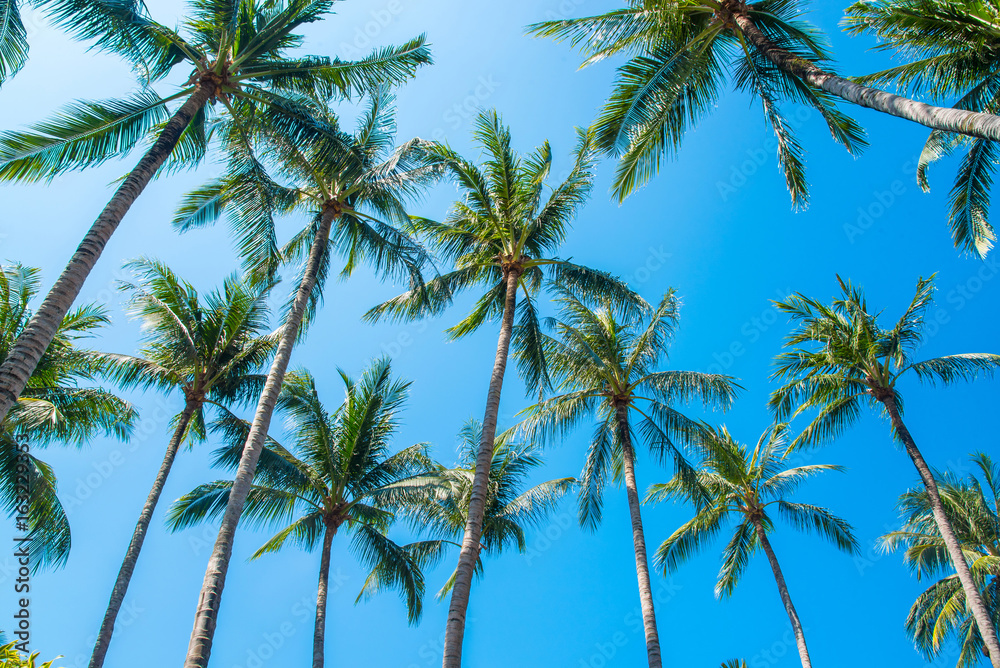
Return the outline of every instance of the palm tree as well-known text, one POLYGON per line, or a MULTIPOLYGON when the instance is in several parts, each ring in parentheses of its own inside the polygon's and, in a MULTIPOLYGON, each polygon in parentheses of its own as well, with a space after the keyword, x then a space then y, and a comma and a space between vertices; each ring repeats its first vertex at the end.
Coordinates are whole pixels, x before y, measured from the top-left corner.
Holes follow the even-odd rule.
MULTIPOLYGON (((846 26, 852 34, 869 34, 879 39, 878 49, 891 51, 911 62, 863 77, 858 80, 875 85, 895 84, 912 94, 925 94, 937 99, 957 98, 956 108, 996 115, 1000 110, 1000 92, 996 80, 1000 49, 1000 7, 996 3, 967 0, 893 0, 873 2, 856 2, 847 9, 846 26)), ((917 181, 925 191, 929 189, 926 173, 929 164, 962 148, 966 149, 950 198, 949 220, 956 246, 982 258, 990 251, 997 236, 989 221, 990 192, 999 154, 995 141, 934 129, 925 144, 918 166, 917 181)))
MULTIPOLYGON (((952 637, 961 644, 957 668, 976 666, 982 657, 988 655, 978 628, 969 613, 961 583, 953 572, 944 542, 936 525, 926 489, 913 489, 902 495, 899 506, 903 520, 903 529, 888 534, 882 538, 883 547, 890 551, 905 547, 904 560, 919 579, 947 574, 922 593, 911 608, 906 624, 907 631, 929 662, 940 656, 947 640, 952 637)), ((950 471, 938 477, 939 492, 962 549, 972 563, 971 570, 995 626, 1000 619, 1000 468, 987 454, 977 453, 972 458, 973 465, 979 470, 981 481, 972 476, 961 480, 950 471)))
POLYGON ((857 553, 858 544, 848 523, 825 508, 786 500, 803 481, 825 471, 842 471, 843 467, 828 465, 811 465, 789 468, 784 458, 788 425, 780 424, 768 428, 762 435, 753 450, 735 441, 726 429, 708 429, 699 447, 703 452, 703 464, 693 477, 677 474, 670 482, 652 486, 646 500, 658 501, 681 498, 696 505, 696 515, 673 533, 657 550, 656 560, 666 571, 671 572, 721 531, 729 520, 739 522, 726 546, 715 591, 717 596, 727 597, 732 595, 753 555, 760 549, 764 551, 770 564, 780 595, 794 632, 803 668, 812 668, 801 622, 793 604, 781 569, 768 536, 776 528, 767 507, 775 505, 778 514, 796 528, 805 531, 813 530, 845 552, 857 553))
MULTIPOLYGON (((352 535, 351 547, 360 561, 372 571, 359 598, 387 589, 397 589, 406 603, 410 623, 420 620, 424 582, 421 566, 440 552, 440 545, 434 540, 399 546, 386 535, 400 510, 426 503, 438 484, 425 444, 417 444, 391 454, 391 441, 399 426, 399 413, 406 400, 410 383, 393 379, 388 359, 374 361, 357 381, 340 372, 346 388, 346 400, 331 413, 321 404, 313 376, 306 372, 288 374, 279 403, 287 417, 294 446, 292 452, 271 440, 261 455, 255 484, 248 495, 243 517, 250 525, 284 527, 251 556, 252 560, 291 544, 310 550, 322 543, 313 650, 313 668, 324 666, 324 646, 331 546, 340 529, 352 535)), ((223 515, 234 481, 222 480, 201 485, 178 500, 170 510, 168 524, 174 531, 223 515)), ((238 466, 250 425, 230 415, 218 423, 229 444, 216 452, 216 462, 234 470, 238 466)))
MULTIPOLYGON (((538 528, 577 482, 571 477, 555 479, 524 489, 526 479, 544 463, 536 448, 529 444, 515 443, 513 430, 507 430, 495 438, 488 483, 488 496, 482 524, 483 529, 477 555, 477 574, 482 575, 482 555, 498 556, 512 546, 523 554, 527 546, 526 533, 528 528, 538 528)), ((482 433, 482 423, 470 419, 460 431, 460 461, 455 468, 438 471, 447 485, 439 489, 435 503, 416 505, 408 514, 418 530, 437 537, 444 544, 460 545, 454 541, 463 537, 468 519, 468 513, 482 433)), ((457 569, 438 593, 440 599, 453 590, 457 569)))
POLYGON ((144 137, 156 137, 135 168, 130 171, 87 234, 22 335, 0 366, 0 421, 7 414, 122 218, 158 170, 200 164, 212 135, 220 136, 227 151, 250 169, 256 164, 245 140, 261 109, 290 114, 304 113, 291 99, 306 92, 325 100, 335 94, 345 95, 408 79, 419 65, 429 62, 429 54, 422 37, 399 47, 388 47, 356 63, 287 53, 303 41, 294 30, 327 14, 334 0, 222 0, 194 3, 192 17, 184 22, 184 36, 150 19, 143 13, 130 12, 108 32, 106 16, 65 14, 63 23, 74 35, 97 40, 97 46, 129 59, 143 76, 145 86, 161 80, 183 62, 194 70, 179 91, 162 99, 147 87, 127 99, 75 103, 54 118, 25 131, 0 134, 0 180, 25 182, 51 179, 66 171, 93 166, 129 153, 144 137), (173 114, 167 111, 167 102, 185 100, 173 114), (226 112, 212 112, 218 103, 226 112))
POLYGON ((933 303, 933 278, 918 280, 915 297, 891 330, 881 329, 877 312, 869 311, 863 292, 837 277, 843 294, 829 306, 797 293, 776 306, 788 314, 798 326, 787 339, 787 350, 777 357, 777 369, 772 376, 786 383, 772 394, 770 405, 780 421, 817 407, 818 415, 792 444, 793 448, 817 444, 836 437, 862 416, 862 401, 890 418, 894 436, 901 441, 925 486, 935 520, 962 585, 966 599, 988 649, 993 668, 1000 668, 1000 644, 993 624, 942 502, 934 476, 902 419, 902 402, 897 387, 901 375, 916 376, 918 380, 949 385, 958 381, 974 381, 980 374, 991 377, 1000 365, 1000 354, 957 354, 914 362, 912 356, 922 343, 925 314, 933 303))
POLYGON ((624 478, 629 507, 638 582, 649 666, 657 668, 662 664, 635 472, 635 436, 643 440, 656 460, 673 459, 676 468, 690 478, 690 468, 676 442, 686 443, 699 436, 702 426, 683 415, 673 405, 699 398, 706 404, 728 409, 739 388, 730 377, 696 372, 657 370, 679 323, 679 301, 671 289, 654 309, 642 302, 641 308, 621 309, 604 299, 594 308, 565 288, 557 288, 562 319, 555 324, 558 339, 542 335, 542 346, 560 394, 529 408, 525 426, 528 432, 550 437, 565 434, 584 421, 596 416, 598 423, 588 449, 579 498, 579 523, 594 530, 602 519, 603 493, 610 472, 616 480, 624 478))
POLYGON ((203 582, 186 668, 204 667, 207 663, 237 524, 243 509, 295 343, 302 333, 304 322, 315 313, 330 263, 331 247, 347 257, 341 276, 349 276, 359 263, 367 262, 384 275, 411 278, 411 284, 419 283, 423 255, 421 249, 397 228, 408 220, 404 202, 420 193, 422 187, 435 178, 438 170, 423 163, 417 140, 392 150, 395 128, 391 97, 382 88, 372 99, 354 135, 341 131, 333 114, 323 106, 310 105, 311 116, 279 123, 280 113, 271 114, 254 139, 264 146, 266 158, 293 183, 282 186, 259 168, 244 169, 242 162, 231 163, 228 175, 192 193, 182 205, 176 224, 183 229, 213 223, 226 210, 239 236, 239 245, 249 270, 271 274, 281 259, 307 256, 292 304, 288 306, 276 353, 261 394, 220 529, 203 582), (276 249, 275 215, 304 211, 312 223, 295 235, 284 249, 276 249))
POLYGON ((835 140, 854 154, 866 146, 862 129, 835 107, 837 98, 940 130, 1000 141, 1000 119, 990 114, 931 106, 859 84, 836 75, 827 69, 831 58, 822 34, 800 19, 802 2, 791 0, 679 0, 673 1, 629 0, 625 8, 594 17, 542 22, 529 27, 533 34, 569 41, 587 54, 585 65, 622 52, 631 59, 619 69, 613 92, 595 123, 600 149, 620 157, 613 189, 621 200, 656 174, 663 155, 677 153, 688 128, 713 111, 726 81, 759 99, 766 119, 778 137, 778 158, 795 205, 808 202, 802 148, 779 107, 782 102, 802 103, 814 108, 824 117, 835 140))
MULTIPOLYGON (((57 442, 83 446, 100 433, 126 441, 132 432, 138 414, 130 404, 102 388, 89 385, 102 370, 102 354, 79 347, 79 342, 110 322, 106 311, 97 305, 85 305, 69 313, 62 321, 52 342, 34 370, 23 393, 0 426, 0 504, 9 515, 26 515, 26 546, 31 556, 33 569, 63 565, 68 558, 71 545, 70 525, 57 495, 55 472, 30 451, 57 442), (28 512, 23 512, 25 486, 27 490, 28 512)), ((31 301, 38 292, 40 281, 39 270, 15 263, 0 267, 0 356, 8 351, 31 318, 31 301)))
POLYGON ((108 651, 116 619, 126 593, 157 503, 182 442, 203 440, 205 436, 204 407, 251 402, 258 394, 263 381, 259 371, 273 352, 276 336, 263 334, 268 318, 267 298, 270 285, 232 276, 225 281, 222 290, 215 290, 201 297, 194 288, 162 263, 147 258, 128 263, 138 277, 138 283, 122 283, 121 288, 130 293, 130 312, 142 321, 145 344, 137 356, 105 354, 105 374, 124 388, 156 389, 165 393, 178 392, 184 396, 184 408, 174 419, 174 429, 163 460, 141 512, 111 595, 90 662, 90 668, 101 668, 108 651))
POLYGON ((500 332, 489 388, 465 535, 463 539, 447 622, 443 667, 459 668, 467 605, 480 542, 501 392, 512 337, 516 347, 525 349, 522 371, 530 387, 545 383, 547 376, 538 346, 538 314, 534 303, 546 274, 591 291, 607 291, 623 299, 630 291, 611 276, 552 257, 564 240, 573 217, 588 198, 596 160, 591 136, 581 131, 571 172, 543 202, 542 196, 551 167, 551 150, 547 142, 527 156, 518 156, 511 147, 511 134, 495 111, 481 112, 475 120, 474 138, 488 156, 482 167, 466 160, 445 145, 435 144, 424 148, 429 160, 444 167, 464 194, 443 223, 419 218, 413 225, 444 258, 454 262, 456 269, 372 309, 367 316, 372 321, 385 315, 409 320, 442 313, 458 292, 476 287, 484 291, 469 316, 447 331, 452 339, 471 334, 488 320, 501 319, 500 332), (520 306, 520 318, 515 328, 515 312, 520 306))

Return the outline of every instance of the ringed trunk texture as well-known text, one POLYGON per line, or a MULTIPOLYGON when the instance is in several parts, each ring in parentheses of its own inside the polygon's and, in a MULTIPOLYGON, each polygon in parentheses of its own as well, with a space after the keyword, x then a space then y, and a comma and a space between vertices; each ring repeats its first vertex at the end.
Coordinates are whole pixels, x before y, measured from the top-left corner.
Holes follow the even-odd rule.
POLYGON ((466 616, 474 570, 478 558, 487 493, 488 479, 493 453, 502 387, 513 328, 517 289, 520 273, 517 269, 509 269, 505 276, 506 284, 505 303, 494 366, 489 387, 481 440, 477 456, 466 527, 458 562, 446 626, 443 660, 443 668, 460 668, 466 616))
POLYGON ((1000 142, 1000 117, 994 115, 931 105, 855 83, 821 69, 811 62, 799 57, 777 46, 764 35, 747 13, 736 11, 732 16, 740 30, 750 43, 779 68, 824 91, 855 104, 917 123, 933 129, 1000 142))
POLYGON ((336 532, 335 528, 327 525, 325 529, 319 576, 315 622, 313 656, 313 668, 324 668, 325 657, 324 652, 326 616, 332 541, 336 532))
POLYGON ((891 422, 918 472, 927 491, 935 521, 941 534, 963 589, 966 602, 972 613, 989 655, 989 659, 993 668, 1000 668, 1000 646, 996 631, 982 597, 976 585, 951 523, 945 512, 936 482, 928 465, 918 449, 912 436, 903 422, 894 398, 891 393, 883 402, 890 416, 891 422))
POLYGON ((117 616, 124 601, 147 531, 160 496, 188 426, 194 414, 199 409, 199 404, 192 400, 188 400, 167 448, 165 456, 143 507, 114 586, 88 668, 102 668, 109 648, 117 616))
POLYGON ((811 668, 812 666, 806 643, 803 628, 791 599, 783 574, 772 547, 767 537, 762 523, 754 518, 753 523, 759 541, 769 561, 781 598, 794 631, 798 650, 803 668, 811 668))
POLYGON ((220 603, 230 560, 237 526, 252 483, 257 463, 266 437, 290 358, 312 290, 315 286, 323 254, 327 247, 330 230, 336 215, 331 208, 323 214, 318 232, 310 250, 305 272, 298 288, 294 302, 284 324, 275 357, 268 374, 242 454, 217 539, 208 563, 197 607, 194 625, 184 668, 204 668, 208 665, 220 603))
POLYGON ((174 148, 179 138, 192 119, 214 93, 216 87, 210 81, 200 84, 170 119, 152 146, 128 175, 85 236, 63 271, 0 366, 0 423, 4 420, 23 390, 28 380, 82 288, 87 278, 122 219, 174 148))
POLYGON ((618 406, 617 411, 618 425, 622 442, 623 470, 630 514, 638 583, 649 667, 654 668, 661 668, 662 664, 660 645, 658 636, 644 534, 641 517, 640 506, 634 467, 634 451, 631 440, 627 406, 618 406))

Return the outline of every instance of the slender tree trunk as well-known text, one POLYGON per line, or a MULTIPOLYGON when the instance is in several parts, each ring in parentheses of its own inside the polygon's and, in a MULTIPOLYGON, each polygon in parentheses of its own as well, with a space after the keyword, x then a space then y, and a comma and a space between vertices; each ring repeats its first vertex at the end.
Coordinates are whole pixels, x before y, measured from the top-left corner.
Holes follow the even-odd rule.
POLYGON ((446 626, 443 661, 443 668, 460 668, 466 616, 472 581, 478 556, 487 496, 488 477, 492 460, 502 387, 513 328, 517 290, 520 273, 518 269, 509 269, 505 275, 506 285, 505 303, 494 366, 489 387, 481 440, 478 451, 465 531, 458 562, 446 626))
POLYGON ((199 405, 195 400, 188 399, 171 439, 160 467, 141 513, 122 564, 96 641, 89 668, 101 668, 109 648, 117 616, 122 605, 150 523, 160 496, 188 426, 199 405))
POLYGON ((313 655, 313 668, 324 668, 324 652, 326 617, 331 551, 332 542, 337 529, 327 525, 324 532, 324 536, 319 577, 315 623, 313 655))
POLYGON ((929 466, 918 449, 912 436, 903 422, 894 398, 891 394, 882 401, 888 411, 893 426, 918 472, 927 491, 934 518, 964 591, 966 602, 972 613, 989 654, 989 658, 993 668, 1000 668, 1000 644, 988 610, 978 589, 953 528, 940 497, 938 487, 929 466))
POLYGON ((623 405, 617 407, 617 419, 622 446, 623 470, 630 514, 637 575, 649 667, 654 668, 661 668, 661 652, 657 629, 647 555, 634 467, 634 451, 629 430, 628 408, 623 405))
POLYGON ((304 274, 297 291, 293 305, 282 328, 281 336, 273 362, 268 374, 242 454, 217 539, 208 563, 199 598, 194 625, 184 666, 188 668, 205 668, 209 660, 217 619, 237 526, 248 494, 250 490, 256 467, 269 427, 276 403, 310 296, 316 283, 323 255, 327 247, 331 226, 336 215, 331 207, 324 211, 316 237, 312 245, 304 274))
POLYGON ((746 39, 777 67, 820 89, 840 98, 861 106, 908 120, 936 130, 962 134, 987 140, 1000 141, 1000 117, 994 115, 931 105, 858 84, 821 69, 810 61, 796 56, 774 44, 757 26, 748 14, 735 7, 732 17, 746 39))
POLYGON ((781 599, 793 628, 800 657, 803 668, 812 668, 811 660, 809 655, 801 622, 793 604, 782 572, 772 547, 767 537, 762 524, 759 519, 753 519, 753 524, 762 547, 767 555, 779 592, 781 599))
POLYGON ((214 93, 216 86, 209 81, 198 85, 192 94, 170 119, 153 145, 128 175, 85 236, 67 265, 14 345, 0 367, 0 423, 4 420, 23 390, 28 380, 82 288, 86 279, 124 216, 174 148, 179 138, 192 119, 214 93))

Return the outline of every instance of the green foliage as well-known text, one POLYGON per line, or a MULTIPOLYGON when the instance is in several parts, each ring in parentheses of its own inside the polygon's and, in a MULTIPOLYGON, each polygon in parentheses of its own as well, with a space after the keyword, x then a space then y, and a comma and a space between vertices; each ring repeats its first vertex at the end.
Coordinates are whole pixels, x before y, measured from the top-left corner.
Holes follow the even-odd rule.
POLYGON ((732 595, 752 557, 762 545, 756 529, 760 526, 766 534, 774 530, 771 508, 793 527, 802 531, 813 531, 845 552, 857 553, 858 544, 848 523, 825 508, 789 501, 788 497, 806 480, 824 471, 843 471, 842 467, 830 465, 810 465, 789 467, 784 455, 789 426, 780 424, 766 430, 752 449, 735 441, 725 427, 716 430, 706 427, 698 449, 702 451, 703 461, 692 477, 678 474, 668 482, 651 486, 646 501, 681 500, 691 502, 696 508, 696 515, 674 532, 657 550, 655 560, 665 572, 673 572, 684 562, 721 533, 727 522, 736 522, 736 527, 725 549, 716 587, 716 596, 727 597, 732 595))
MULTIPOLYGON (((932 512, 926 489, 920 488, 908 491, 901 498, 898 506, 903 520, 903 527, 882 537, 882 546, 889 551, 904 549, 904 561, 920 580, 941 577, 919 596, 911 608, 906 621, 907 632, 928 661, 934 661, 946 652, 950 643, 957 642, 959 646, 957 668, 969 668, 979 664, 986 651, 978 628, 965 602, 965 594, 952 565, 932 512)), ((994 624, 1000 623, 1000 556, 996 553, 1000 540, 1000 467, 986 454, 978 453, 972 456, 973 467, 980 474, 961 478, 949 472, 936 476, 942 502, 994 624)))
MULTIPOLYGON (((861 81, 884 85, 895 84, 907 91, 943 101, 958 108, 993 114, 1000 112, 1000 78, 997 73, 1000 62, 1000 7, 995 3, 970 0, 870 0, 855 3, 846 10, 845 27, 853 34, 866 34, 879 38, 877 49, 890 52, 908 62, 861 78, 861 81)), ((966 149, 950 197, 949 220, 956 246, 981 258, 993 247, 997 235, 989 221, 990 194, 998 157, 996 144, 990 141, 934 131, 928 138, 920 158, 918 181, 925 190, 929 189, 926 173, 930 164, 961 149, 966 149)))
MULTIPOLYGON (((563 497, 576 485, 576 479, 568 477, 550 480, 525 489, 528 478, 543 465, 543 460, 534 445, 516 442, 513 430, 498 434, 495 440, 487 485, 487 494, 476 573, 483 574, 482 555, 499 556, 503 551, 513 548, 522 553, 526 550, 526 531, 532 528, 541 528, 563 497)), ((437 538, 442 546, 458 544, 465 532, 478 452, 482 436, 482 426, 477 420, 469 420, 460 431, 460 460, 455 468, 438 470, 443 483, 439 489, 433 503, 416 506, 408 515, 415 529, 437 538)), ((454 573, 438 593, 438 598, 443 598, 451 591, 455 577, 454 573)))
MULTIPOLYGON (((590 300, 559 284, 555 288, 561 316, 554 324, 557 337, 540 334, 538 345, 559 394, 528 408, 523 427, 528 434, 550 440, 566 436, 585 421, 596 417, 598 422, 588 450, 586 463, 581 478, 579 516, 581 524, 595 529, 602 519, 603 491, 610 475, 617 481, 621 473, 624 453, 619 407, 627 411, 630 441, 640 437, 656 460, 672 460, 678 471, 692 472, 681 448, 699 440, 703 428, 674 407, 699 400, 706 406, 728 408, 740 388, 730 376, 680 371, 657 371, 679 322, 679 301, 671 289, 654 308, 633 294, 631 302, 616 302, 608 298, 590 300)), ((531 365, 535 359, 526 357, 530 350, 517 351, 522 364, 531 365)))
MULTIPOLYGON (((136 412, 130 404, 104 389, 91 385, 104 368, 100 354, 79 347, 78 342, 110 322, 104 308, 85 304, 67 315, 28 381, 26 388, 0 427, 0 506, 12 517, 18 508, 17 467, 21 460, 21 444, 28 445, 28 549, 33 556, 32 569, 65 565, 71 545, 70 527, 57 493, 57 480, 51 468, 35 456, 36 449, 57 442, 82 446, 100 433, 124 440, 130 436, 137 418, 136 412)), ((39 289, 40 282, 38 269, 12 264, 3 266, 0 276, 0 358, 5 358, 33 315, 29 305, 39 289)))
POLYGON ((24 656, 15 648, 16 642, 11 642, 0 646, 0 667, 5 668, 52 668, 54 662, 58 660, 61 656, 43 663, 38 662, 39 651, 32 653, 28 656, 24 656))
MULTIPOLYGON (((663 158, 678 154, 686 133, 713 111, 727 81, 760 102, 765 119, 777 136, 778 159, 795 207, 808 204, 808 186, 805 176, 804 151, 780 106, 784 103, 803 104, 820 112, 834 139, 856 155, 867 145, 860 125, 837 109, 833 97, 774 64, 749 42, 723 3, 688 0, 676 2, 627 1, 627 8, 592 17, 544 22, 528 27, 532 34, 569 42, 586 56, 585 66, 611 56, 623 55, 630 59, 619 68, 613 90, 595 122, 596 143, 602 151, 620 158, 612 188, 621 201, 655 175, 663 158)), ((822 34, 799 18, 801 3, 787 0, 759 0, 741 9, 773 45, 799 58, 826 68, 831 60, 822 34)))
MULTIPOLYGON (((398 545, 386 536, 398 514, 428 504, 441 483, 422 443, 392 453, 390 447, 410 383, 393 379, 388 359, 376 360, 357 381, 340 372, 346 388, 346 400, 331 413, 320 401, 312 375, 305 371, 287 375, 279 400, 279 409, 286 416, 293 449, 286 449, 272 439, 264 446, 241 520, 252 527, 282 528, 253 555, 252 560, 291 545, 311 551, 322 542, 327 532, 351 534, 351 550, 370 573, 358 599, 389 589, 397 591, 406 603, 409 621, 416 624, 421 614, 424 583, 422 568, 440 557, 440 546, 424 542, 398 545)), ((221 480, 204 484, 181 497, 168 511, 168 526, 176 531, 223 515, 233 482, 221 480)), ((217 465, 236 470, 251 426, 230 413, 212 425, 227 443, 215 453, 217 465)))
POLYGON ((863 291, 838 277, 842 295, 829 305, 797 293, 783 302, 777 302, 777 307, 790 316, 796 327, 786 340, 786 350, 777 356, 774 377, 785 383, 771 395, 770 405, 779 420, 795 417, 811 409, 817 409, 817 415, 789 447, 795 448, 816 445, 835 438, 861 417, 863 403, 876 410, 882 410, 882 402, 891 398, 902 412, 902 401, 897 389, 897 380, 908 371, 922 380, 946 385, 960 381, 971 381, 981 376, 992 377, 1000 365, 1000 355, 981 353, 951 355, 915 362, 911 358, 923 343, 925 318, 933 302, 933 277, 918 280, 913 299, 891 329, 883 329, 879 324, 880 312, 869 310, 863 291))

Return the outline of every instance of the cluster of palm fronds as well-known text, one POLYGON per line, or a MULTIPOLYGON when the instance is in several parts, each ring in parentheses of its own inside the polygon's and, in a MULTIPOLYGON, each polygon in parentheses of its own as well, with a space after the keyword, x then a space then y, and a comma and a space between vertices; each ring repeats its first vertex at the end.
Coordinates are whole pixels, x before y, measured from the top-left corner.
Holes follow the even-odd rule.
MULTIPOLYGON (((773 422, 751 449, 724 428, 690 418, 681 409, 692 402, 727 411, 743 388, 731 376, 662 369, 680 314, 673 290, 651 305, 617 277, 560 256, 573 220, 588 200, 601 155, 619 158, 613 189, 621 200, 648 181, 730 84, 758 101, 777 137, 778 161, 796 207, 809 201, 803 149, 781 107, 794 102, 818 110, 834 139, 855 154, 866 147, 864 130, 836 105, 845 100, 930 127, 917 175, 924 188, 929 164, 965 148, 948 213, 957 246, 983 257, 996 239, 987 214, 996 160, 1000 3, 976 0, 867 0, 847 8, 847 31, 875 36, 905 64, 853 80, 837 76, 826 38, 802 18, 804 3, 793 0, 633 0, 605 15, 535 24, 529 32, 572 42, 592 61, 623 56, 612 93, 591 128, 579 130, 571 170, 554 184, 549 143, 521 156, 497 111, 481 112, 473 134, 485 158, 480 165, 442 143, 413 139, 397 145, 393 91, 432 61, 423 36, 354 61, 302 54, 300 28, 331 15, 335 0, 196 0, 177 30, 158 23, 139 0, 30 0, 30 4, 73 37, 130 62, 139 79, 137 92, 120 99, 78 102, 28 129, 0 133, 0 180, 23 183, 45 181, 142 151, 47 296, 33 309, 38 271, 11 263, 0 274, 0 489, 8 514, 29 516, 26 530, 36 569, 64 564, 72 539, 52 470, 32 450, 56 442, 80 445, 100 434, 127 439, 138 416, 131 404, 99 385, 103 378, 123 390, 154 390, 183 398, 163 460, 133 533, 96 642, 90 668, 102 667, 155 508, 182 444, 218 438, 217 464, 234 472, 233 479, 203 484, 172 505, 168 523, 176 530, 213 517, 222 521, 199 600, 185 668, 207 666, 238 523, 279 528, 254 557, 291 545, 321 549, 313 664, 322 667, 331 546, 338 532, 350 533, 355 556, 371 572, 358 598, 399 591, 411 623, 420 617, 427 568, 456 546, 458 564, 440 592, 451 597, 442 659, 446 668, 460 667, 470 587, 486 556, 526 545, 526 535, 577 485, 581 525, 598 527, 609 481, 626 486, 649 666, 662 662, 635 468, 640 450, 673 467, 674 478, 649 490, 645 501, 683 500, 696 514, 656 549, 654 565, 670 572, 733 521, 716 591, 730 595, 757 550, 767 555, 805 667, 811 665, 805 635, 769 537, 778 516, 799 529, 816 531, 847 552, 858 549, 850 525, 830 510, 787 498, 808 478, 838 466, 791 466, 788 454, 835 439, 868 408, 889 420, 924 485, 903 498, 906 531, 887 537, 887 545, 904 544, 916 574, 949 573, 916 602, 907 627, 920 649, 933 658, 951 636, 961 641, 961 666, 985 656, 999 668, 995 465, 984 455, 976 460, 992 496, 992 508, 978 483, 934 474, 905 424, 897 380, 905 374, 942 385, 994 375, 1000 356, 982 352, 914 361, 934 286, 923 279, 900 321, 884 330, 859 289, 841 280, 842 295, 830 305, 798 294, 779 304, 796 326, 776 362, 773 422), (451 468, 434 461, 424 443, 397 450, 392 443, 409 384, 392 377, 389 359, 374 361, 357 380, 342 372, 346 399, 331 411, 320 401, 313 376, 289 369, 293 351, 321 312, 323 289, 339 254, 342 278, 365 264, 383 278, 405 281, 409 290, 367 312, 366 320, 439 316, 465 291, 479 296, 470 313, 447 332, 457 339, 497 322, 498 342, 483 420, 465 425, 461 461, 451 468), (137 279, 121 285, 145 331, 138 354, 103 353, 81 347, 79 339, 110 323, 102 305, 72 306, 110 237, 151 180, 202 164, 217 157, 224 171, 182 199, 173 221, 182 232, 227 220, 243 266, 218 289, 203 295, 155 258, 129 264, 137 279), (544 443, 564 439, 585 423, 596 423, 579 479, 564 477, 524 489, 544 443), (499 406, 509 357, 537 401, 517 425, 498 433, 499 406), (455 183, 462 194, 441 221, 409 216, 408 205, 442 178, 455 183), (298 264, 298 280, 273 331, 268 330, 278 271, 298 264), (356 129, 342 128, 336 104, 363 102, 356 129), (934 106, 871 87, 882 83, 953 106, 934 106), (167 95, 159 92, 177 68, 187 69, 185 82, 167 95), (288 419, 286 448, 270 428, 276 414, 288 419), (29 443, 26 503, 16 481, 29 443), (813 418, 795 437, 788 422, 805 413, 813 418), (415 540, 397 543, 394 527, 401 520, 415 540), (290 236, 278 227, 299 221, 290 236)), ((18 72, 28 57, 27 35, 17 0, 0 0, 0 82, 18 72)))

